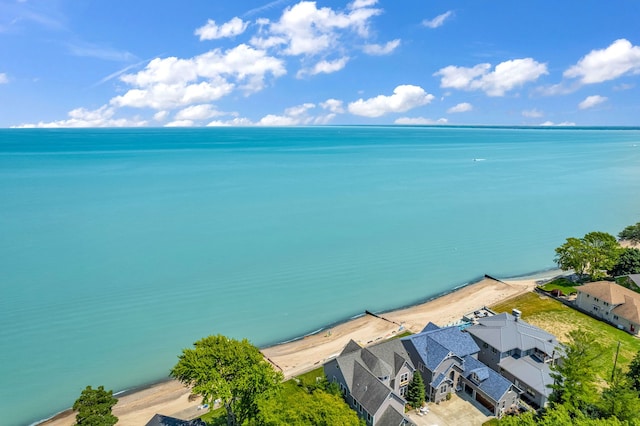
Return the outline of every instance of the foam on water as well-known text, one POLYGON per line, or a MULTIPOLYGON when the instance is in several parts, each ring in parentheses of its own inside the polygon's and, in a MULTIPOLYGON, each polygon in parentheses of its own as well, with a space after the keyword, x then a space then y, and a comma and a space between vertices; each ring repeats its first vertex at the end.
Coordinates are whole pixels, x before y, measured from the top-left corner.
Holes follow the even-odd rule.
POLYGON ((640 219, 640 151, 632 146, 640 140, 639 130, 365 127, 277 129, 0 130, 0 411, 5 425, 25 425, 69 407, 87 384, 117 391, 164 379, 182 349, 205 335, 220 333, 265 345, 292 339, 368 311, 377 312, 421 301, 450 290, 486 273, 500 278, 553 267, 553 249, 569 237, 596 230, 614 233, 640 219))

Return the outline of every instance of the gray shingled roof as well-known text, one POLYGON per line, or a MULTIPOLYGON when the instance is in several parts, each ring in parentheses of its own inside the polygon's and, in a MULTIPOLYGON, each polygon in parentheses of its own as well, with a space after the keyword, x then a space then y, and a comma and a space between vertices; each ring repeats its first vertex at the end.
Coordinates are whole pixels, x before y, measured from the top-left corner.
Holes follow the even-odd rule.
POLYGON ((478 320, 478 324, 467 328, 467 332, 502 352, 506 352, 512 349, 528 350, 534 348, 538 348, 548 354, 552 354, 558 344, 555 336, 534 326, 529 324, 521 319, 517 319, 512 315, 507 313, 503 313, 498 315, 486 317, 478 320))
POLYGON ((351 340, 342 352, 335 360, 343 374, 350 392, 369 414, 374 415, 393 390, 377 378, 394 375, 407 363, 410 370, 416 371, 404 346, 399 339, 393 339, 365 348, 361 347, 351 340))
POLYGON ((423 362, 428 369, 433 371, 446 359, 452 355, 456 355, 462 357, 479 352, 479 348, 471 336, 461 331, 456 327, 439 328, 431 323, 424 328, 427 330, 415 335, 409 336, 403 339, 411 343, 423 360, 423 362))
POLYGON ((341 356, 352 352, 361 350, 362 348, 359 344, 352 339, 347 343, 347 344, 341 353, 341 356))
POLYGON ((148 421, 145 426, 206 426, 205 422, 199 419, 189 420, 183 420, 172 417, 157 414, 148 421))
POLYGON ((390 377, 392 370, 390 365, 378 357, 368 349, 362 349, 360 356, 362 360, 370 372, 375 376, 379 378, 390 377))
POLYGON ((403 414, 398 411, 394 407, 390 405, 383 413, 380 417, 376 422, 376 425, 383 426, 400 426, 413 424, 407 421, 403 414))
POLYGON ((383 403, 389 396, 391 389, 381 382, 358 361, 355 361, 353 372, 353 383, 350 389, 352 395, 364 408, 368 413, 374 415, 383 403))
POLYGON ((499 401, 510 388, 512 384, 510 381, 493 370, 486 367, 486 365, 469 355, 469 356, 464 357, 464 363, 463 365, 465 377, 469 380, 472 372, 478 372, 479 370, 486 369, 486 376, 483 372, 484 379, 482 379, 478 386, 480 390, 495 401, 499 401))
POLYGON ((551 389, 546 386, 553 384, 553 379, 551 375, 550 365, 535 360, 528 356, 526 357, 517 359, 510 357, 504 359, 498 364, 502 369, 517 377, 521 381, 539 393, 548 397, 551 393, 551 389))

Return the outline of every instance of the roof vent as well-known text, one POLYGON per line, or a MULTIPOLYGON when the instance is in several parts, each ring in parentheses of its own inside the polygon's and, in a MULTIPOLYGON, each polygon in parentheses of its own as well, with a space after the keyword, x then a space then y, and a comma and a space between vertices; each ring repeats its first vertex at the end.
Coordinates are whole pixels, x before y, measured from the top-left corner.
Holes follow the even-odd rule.
POLYGON ((518 321, 522 314, 520 310, 514 308, 513 310, 512 308, 512 314, 515 318, 515 321, 518 321))

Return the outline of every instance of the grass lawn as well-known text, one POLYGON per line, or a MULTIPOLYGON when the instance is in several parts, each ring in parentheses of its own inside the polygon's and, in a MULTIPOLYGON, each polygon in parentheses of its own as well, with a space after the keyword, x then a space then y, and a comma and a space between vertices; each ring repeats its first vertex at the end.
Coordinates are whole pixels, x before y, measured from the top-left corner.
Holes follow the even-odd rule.
POLYGON ((573 282, 566 278, 562 277, 554 280, 539 287, 544 290, 549 292, 557 289, 561 291, 565 295, 569 295, 577 292, 573 282))
POLYGON ((631 360, 640 349, 640 339, 636 338, 625 332, 564 305, 552 298, 541 296, 536 293, 526 293, 526 294, 491 307, 495 312, 510 312, 514 307, 521 311, 524 320, 557 336, 560 342, 566 342, 568 333, 573 330, 579 330, 592 333, 596 341, 602 345, 604 349, 600 364, 597 366, 599 375, 603 380, 611 376, 617 344, 621 342, 618 360, 618 366, 625 370, 631 360))

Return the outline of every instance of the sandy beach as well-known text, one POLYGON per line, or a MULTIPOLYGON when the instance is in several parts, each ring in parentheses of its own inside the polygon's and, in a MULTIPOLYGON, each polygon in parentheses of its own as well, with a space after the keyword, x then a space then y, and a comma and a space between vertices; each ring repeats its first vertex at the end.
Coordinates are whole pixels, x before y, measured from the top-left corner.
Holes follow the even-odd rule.
MULTIPOLYGON (((486 278, 478 282, 424 303, 406 308, 376 315, 366 314, 353 320, 335 326, 298 340, 262 349, 263 354, 275 366, 282 371, 287 379, 320 366, 327 360, 339 354, 348 341, 352 339, 362 345, 368 345, 391 337, 406 330, 417 333, 430 321, 442 326, 458 320, 465 314, 484 306, 488 306, 534 289, 537 280, 557 275, 558 271, 549 271, 546 275, 533 278, 502 280, 486 278)), ((122 396, 112 411, 119 419, 119 425, 130 426, 144 425, 157 413, 187 419, 195 417, 203 413, 197 410, 200 400, 189 400, 189 390, 178 382, 171 380, 122 396)), ((49 426, 68 426, 74 424, 75 414, 69 410, 41 424, 49 426)))

